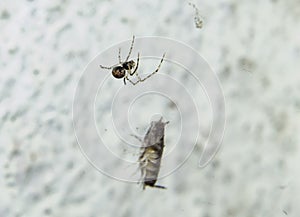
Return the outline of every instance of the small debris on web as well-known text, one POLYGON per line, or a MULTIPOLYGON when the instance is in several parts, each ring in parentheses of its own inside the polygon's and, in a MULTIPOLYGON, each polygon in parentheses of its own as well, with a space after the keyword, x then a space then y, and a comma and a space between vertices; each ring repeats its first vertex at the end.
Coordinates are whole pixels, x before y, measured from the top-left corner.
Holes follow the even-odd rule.
POLYGON ((194 3, 189 2, 188 4, 194 8, 195 12, 194 18, 194 22, 197 29, 198 27, 200 30, 203 26, 203 17, 200 15, 200 11, 194 3))

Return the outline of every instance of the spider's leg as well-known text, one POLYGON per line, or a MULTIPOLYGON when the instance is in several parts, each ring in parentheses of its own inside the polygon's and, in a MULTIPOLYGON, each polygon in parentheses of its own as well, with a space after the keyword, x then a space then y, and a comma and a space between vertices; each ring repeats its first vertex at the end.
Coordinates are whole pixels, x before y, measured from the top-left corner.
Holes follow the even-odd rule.
POLYGON ((139 80, 135 82, 134 82, 128 78, 128 76, 127 74, 124 78, 124 82, 125 84, 125 79, 129 81, 132 85, 135 85, 140 82, 139 80))
POLYGON ((133 37, 132 41, 128 55, 125 61, 123 62, 127 62, 130 56, 132 51, 135 38, 134 34, 133 37))
POLYGON ((133 72, 132 72, 129 70, 127 70, 126 76, 124 78, 124 85, 125 83, 126 85, 125 80, 127 80, 133 85, 135 85, 140 82, 141 79, 136 71, 137 71, 139 63, 139 52, 138 54, 137 64, 136 66, 133 72), (136 73, 137 78, 138 76, 138 81, 135 82, 129 79, 128 76, 129 75, 131 76, 136 73))
POLYGON ((107 67, 107 66, 100 65, 99 64, 100 68, 105 69, 109 69, 109 70, 113 68, 114 66, 107 67))
POLYGON ((126 84, 125 80, 129 81, 132 85, 136 85, 139 81, 135 82, 131 80, 128 78, 128 74, 126 74, 126 76, 124 78, 124 82, 125 86, 126 84))
POLYGON ((153 75, 158 72, 164 59, 165 55, 165 53, 164 53, 160 62, 156 70, 144 78, 139 81, 142 82, 149 78, 153 75))
POLYGON ((125 76, 123 80, 124 84, 125 86, 126 84, 126 80, 127 76, 125 76))
POLYGON ((119 64, 122 64, 121 57, 121 48, 119 48, 118 54, 119 64))
MULTIPOLYGON (((135 68, 133 72, 131 73, 132 72, 129 73, 131 76, 136 73, 137 70, 139 65, 139 60, 140 54, 138 53, 137 63, 135 68)), ((139 78, 138 74, 136 74, 138 78, 139 78)))

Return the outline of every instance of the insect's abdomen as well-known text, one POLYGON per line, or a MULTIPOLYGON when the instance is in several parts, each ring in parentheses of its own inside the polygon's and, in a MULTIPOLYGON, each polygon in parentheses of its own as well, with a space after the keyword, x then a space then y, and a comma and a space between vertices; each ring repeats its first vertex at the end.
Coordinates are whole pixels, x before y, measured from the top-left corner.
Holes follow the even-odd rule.
POLYGON ((162 156, 164 147, 164 131, 165 125, 169 122, 162 122, 162 118, 158 121, 152 121, 149 129, 145 136, 143 141, 142 152, 139 158, 141 173, 142 177, 143 189, 148 186, 159 188, 166 188, 162 186, 155 185, 159 173, 161 161, 162 156))
POLYGON ((146 147, 142 156, 141 157, 140 162, 140 166, 141 168, 144 181, 144 188, 146 185, 150 186, 154 186, 157 180, 158 175, 160 168, 163 146, 162 144, 155 144, 155 145, 148 147, 146 147))

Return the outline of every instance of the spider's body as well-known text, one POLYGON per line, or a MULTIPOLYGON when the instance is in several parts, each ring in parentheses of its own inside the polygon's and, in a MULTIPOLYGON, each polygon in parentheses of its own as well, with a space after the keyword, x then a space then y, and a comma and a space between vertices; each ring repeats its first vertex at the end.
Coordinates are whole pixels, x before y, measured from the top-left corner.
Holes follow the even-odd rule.
POLYGON ((112 74, 115 78, 119 79, 124 77, 126 73, 126 70, 121 66, 117 66, 112 69, 112 74))
POLYGON ((132 70, 135 66, 136 65, 134 61, 132 60, 127 62, 126 62, 122 64, 122 67, 126 70, 132 70))
POLYGON ((121 50, 119 47, 119 53, 118 57, 119 59, 119 63, 116 67, 115 65, 110 67, 108 67, 100 65, 101 68, 104 69, 112 69, 112 74, 115 78, 119 79, 123 78, 124 83, 126 86, 126 80, 127 80, 132 84, 134 85, 140 82, 143 82, 154 74, 158 72, 161 65, 164 59, 165 53, 163 56, 157 69, 146 77, 142 79, 140 77, 137 72, 137 71, 139 64, 139 52, 138 54, 137 63, 134 62, 136 61, 130 60, 129 60, 133 47, 135 37, 133 35, 133 38, 129 52, 129 53, 125 61, 123 63, 121 60, 121 50), (134 82, 127 77, 130 76, 134 75, 134 73, 137 77, 139 79, 135 82, 134 82))
POLYGON ((131 61, 125 62, 117 66, 113 67, 112 71, 112 75, 116 78, 118 79, 125 78, 126 74, 127 71, 131 76, 131 71, 135 66, 136 65, 134 61, 132 59, 131 61))

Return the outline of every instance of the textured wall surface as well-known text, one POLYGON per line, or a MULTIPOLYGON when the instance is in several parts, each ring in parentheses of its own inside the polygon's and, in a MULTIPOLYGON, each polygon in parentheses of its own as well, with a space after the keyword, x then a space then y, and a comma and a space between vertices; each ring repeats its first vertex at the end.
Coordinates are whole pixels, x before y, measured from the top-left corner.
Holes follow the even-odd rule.
MULTIPOLYGON (((35 217, 48 216, 59 217, 152 216, 242 217, 299 216, 300 186, 300 147, 300 72, 300 2, 296 0, 256 0, 252 1, 224 0, 212 1, 206 0, 194 2, 203 20, 203 28, 197 28, 194 22, 195 10, 184 0, 153 1, 115 0, 54 1, 24 0, 16 1, 0 0, 0 201, 0 217, 35 217), (204 169, 196 166, 204 144, 197 144, 192 154, 182 167, 159 182, 169 188, 164 190, 150 188, 143 191, 138 185, 109 178, 93 168, 80 151, 74 132, 72 118, 73 97, 80 78, 87 64, 101 52, 114 44, 131 39, 133 34, 137 37, 150 36, 163 36, 183 42, 197 50, 208 62, 220 79, 226 102, 226 126, 222 146, 213 160, 204 169)), ((135 126, 141 126, 140 131, 142 136, 149 125, 150 112, 146 123, 139 112, 145 106, 151 110, 151 105, 160 105, 160 101, 146 102, 136 107, 137 122, 135 126)), ((171 144, 176 135, 176 127, 170 120, 170 126, 166 126, 166 144, 171 144)), ((122 86, 122 81, 115 80, 110 76, 111 87, 105 88, 109 97, 113 87, 122 86)), ((173 151, 179 160, 182 146, 178 145, 173 151)), ((99 103, 99 110, 109 112, 109 106, 99 103)), ((149 70, 157 65, 157 60, 152 64, 140 66, 149 70)), ((110 159, 100 158, 108 163, 107 168, 118 166, 110 163, 110 159)), ((204 135, 210 129, 206 124, 202 130, 204 135)), ((188 80, 182 79, 182 84, 188 86, 188 80)), ((107 141, 115 141, 107 134, 107 141)), ((127 156, 136 157, 134 152, 127 156)))

